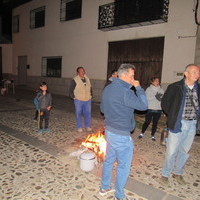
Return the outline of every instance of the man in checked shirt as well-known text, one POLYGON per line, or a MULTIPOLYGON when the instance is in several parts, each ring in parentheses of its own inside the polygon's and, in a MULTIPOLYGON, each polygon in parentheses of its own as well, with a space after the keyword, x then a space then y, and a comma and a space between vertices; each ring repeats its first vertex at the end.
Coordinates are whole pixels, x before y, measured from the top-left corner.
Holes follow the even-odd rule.
POLYGON ((167 89, 162 99, 161 104, 163 110, 167 115, 167 125, 169 129, 169 133, 166 152, 162 170, 161 184, 165 185, 169 185, 169 179, 171 173, 172 177, 181 185, 187 184, 183 177, 183 173, 184 167, 189 157, 188 153, 192 145, 196 132, 197 116, 199 112, 200 88, 198 81, 200 75, 200 71, 199 67, 193 64, 190 64, 186 66, 183 79, 177 82, 170 84, 167 89))

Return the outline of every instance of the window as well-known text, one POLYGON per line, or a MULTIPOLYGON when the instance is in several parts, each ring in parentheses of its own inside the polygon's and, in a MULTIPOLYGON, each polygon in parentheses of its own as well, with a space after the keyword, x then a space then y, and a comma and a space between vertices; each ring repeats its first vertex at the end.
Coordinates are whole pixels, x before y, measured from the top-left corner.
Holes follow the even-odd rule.
POLYGON ((60 17, 60 21, 64 21, 71 20, 79 18, 81 18, 82 2, 82 0, 61 0, 61 4, 60 17))
POLYGON ((61 77, 61 71, 62 61, 62 57, 42 57, 42 68, 41 75, 44 77, 61 77))
POLYGON ((18 33, 19 31, 19 15, 15 15, 17 16, 13 16, 13 24, 12 25, 13 33, 18 33))
POLYGON ((30 27, 31 29, 36 28, 43 27, 45 24, 45 6, 39 8, 32 10, 31 9, 30 16, 30 27))

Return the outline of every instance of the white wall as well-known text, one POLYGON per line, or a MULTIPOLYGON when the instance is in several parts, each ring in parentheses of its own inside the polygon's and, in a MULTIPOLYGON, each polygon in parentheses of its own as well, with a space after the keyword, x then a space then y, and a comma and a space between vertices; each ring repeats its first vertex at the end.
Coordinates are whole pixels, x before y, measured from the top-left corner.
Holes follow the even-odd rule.
POLYGON ((187 64, 194 63, 195 51, 196 41, 196 37, 197 25, 195 24, 194 11, 194 2, 185 0, 179 1, 173 0, 175 1, 170 1, 169 14, 169 21, 166 27, 165 32, 165 43, 164 56, 163 65, 162 82, 172 82, 182 77, 175 77, 173 72, 182 72, 187 64))
POLYGON ((173 76, 175 71, 179 72, 183 70, 186 65, 194 62, 196 38, 190 36, 195 36, 197 27, 194 18, 194 2, 186 0, 176 1, 178 0, 170 0, 168 23, 110 31, 104 32, 97 29, 98 23, 98 6, 112 2, 111 0, 83 0, 82 7, 82 18, 64 22, 60 22, 60 1, 50 0, 35 0, 13 10, 13 15, 20 14, 20 32, 13 35, 13 73, 17 75, 17 56, 28 55, 28 63, 31 67, 28 71, 28 76, 40 76, 41 72, 41 56, 63 56, 63 60, 62 77, 69 78, 74 76, 76 67, 83 65, 86 69, 87 73, 91 79, 106 80, 107 68, 108 46, 109 41, 129 40, 153 37, 165 36, 165 40, 162 77, 162 82, 169 83, 181 78, 173 76), (34 29, 29 29, 30 10, 46 5, 46 18, 45 27, 34 29))
POLYGON ((12 44, 2 44, 0 45, 2 48, 2 72, 5 74, 12 74, 12 44))

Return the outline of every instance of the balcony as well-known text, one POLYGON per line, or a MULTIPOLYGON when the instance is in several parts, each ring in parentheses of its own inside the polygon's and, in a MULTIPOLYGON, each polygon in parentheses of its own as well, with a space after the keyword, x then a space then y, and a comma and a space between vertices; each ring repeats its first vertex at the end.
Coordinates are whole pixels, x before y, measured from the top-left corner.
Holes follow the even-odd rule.
POLYGON ((155 24, 166 23, 168 19, 168 12, 169 0, 117 0, 113 3, 110 3, 99 7, 99 12, 98 29, 105 31, 115 30, 120 29, 134 27, 150 25, 155 24))

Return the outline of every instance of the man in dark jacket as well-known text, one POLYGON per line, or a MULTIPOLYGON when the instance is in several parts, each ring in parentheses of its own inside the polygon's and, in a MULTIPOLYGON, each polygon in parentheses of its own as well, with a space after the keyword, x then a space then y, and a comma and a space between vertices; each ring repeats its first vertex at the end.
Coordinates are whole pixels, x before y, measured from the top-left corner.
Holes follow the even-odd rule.
POLYGON ((176 179, 179 184, 186 184, 186 183, 182 176, 184 167, 189 157, 188 153, 190 149, 194 139, 196 133, 197 113, 199 109, 200 92, 200 88, 198 82, 199 77, 200 73, 199 67, 193 64, 190 64, 185 67, 184 78, 180 81, 176 82, 169 85, 162 99, 161 104, 163 110, 167 115, 167 125, 169 129, 169 133, 165 158, 163 166, 162 171, 161 183, 165 185, 169 185, 169 177, 172 172, 172 177, 176 179))
POLYGON ((115 77, 116 79, 118 75, 117 74, 117 70, 112 70, 111 76, 107 81, 105 85, 105 87, 111 83, 112 83, 112 82, 115 77))
POLYGON ((137 80, 134 80, 134 66, 129 64, 122 64, 118 70, 118 74, 119 78, 115 78, 112 83, 105 87, 102 95, 101 112, 104 113, 106 127, 105 132, 107 144, 106 157, 104 162, 102 175, 101 188, 99 192, 102 196, 107 194, 108 192, 112 191, 110 185, 111 184, 112 168, 115 161, 117 160, 118 164, 117 168, 115 186, 115 200, 124 200, 129 198, 125 197, 124 190, 128 177, 130 169, 132 159, 133 151, 133 143, 129 133, 135 128, 135 122, 133 114, 135 109, 140 110, 145 110, 148 108, 147 103, 147 99, 144 91, 137 80), (136 91, 136 95, 130 88, 135 85, 136 91))

